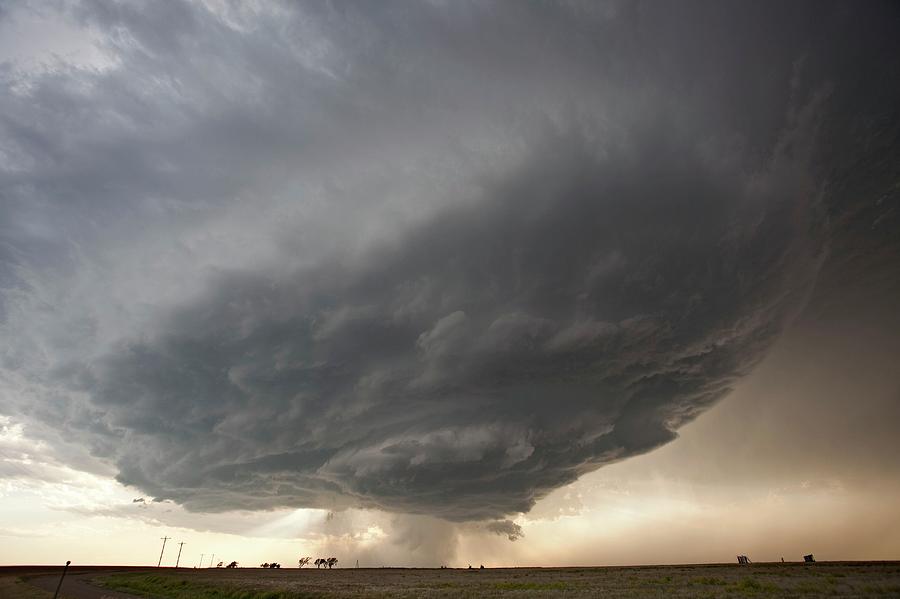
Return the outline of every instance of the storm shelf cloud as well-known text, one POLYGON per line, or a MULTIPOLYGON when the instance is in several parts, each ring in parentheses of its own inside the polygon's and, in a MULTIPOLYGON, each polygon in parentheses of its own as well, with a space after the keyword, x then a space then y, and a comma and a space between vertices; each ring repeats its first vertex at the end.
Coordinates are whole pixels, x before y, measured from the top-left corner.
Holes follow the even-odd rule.
POLYGON ((827 296, 834 264, 852 260, 847 241, 866 234, 872 254, 895 255, 898 196, 891 165, 898 139, 895 4, 801 3, 486 2, 184 3, 74 1, 43 8, 10 4, 0 19, 59 18, 90 53, 0 64, 0 381, 0 413, 26 420, 48 444, 81 446, 143 495, 207 512, 284 507, 369 508, 463 521, 492 520, 486 529, 516 540, 523 531, 507 518, 581 475, 669 443, 682 426, 722 399, 762 358, 787 325, 815 298, 827 296), (867 156, 866 185, 850 186, 867 156), (866 29, 867 36, 835 34, 866 29))

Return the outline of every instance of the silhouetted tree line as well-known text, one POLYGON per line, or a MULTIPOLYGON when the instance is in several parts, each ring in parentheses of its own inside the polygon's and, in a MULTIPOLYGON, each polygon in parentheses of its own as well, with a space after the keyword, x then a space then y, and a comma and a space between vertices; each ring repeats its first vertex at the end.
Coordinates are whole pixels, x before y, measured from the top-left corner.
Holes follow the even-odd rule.
POLYGON ((317 567, 317 569, 324 566, 330 569, 339 562, 336 557, 330 557, 328 558, 318 558, 313 562, 317 567))

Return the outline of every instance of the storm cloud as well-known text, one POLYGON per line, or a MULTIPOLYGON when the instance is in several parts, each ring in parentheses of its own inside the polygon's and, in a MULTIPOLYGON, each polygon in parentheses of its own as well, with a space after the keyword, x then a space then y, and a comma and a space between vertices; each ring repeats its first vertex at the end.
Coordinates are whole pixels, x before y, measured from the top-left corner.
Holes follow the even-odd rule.
MULTIPOLYGON (((365 508, 433 516, 454 521, 502 519, 586 473, 671 442, 679 428, 728 394, 814 296, 832 293, 835 255, 868 230, 867 255, 896 255, 897 191, 887 152, 897 139, 896 87, 874 89, 872 82, 897 81, 889 22, 897 7, 853 4, 429 3, 234 4, 82 2, 39 13, 69 24, 92 49, 93 62, 2 63, 0 107, 0 288, 2 411, 33 422, 46 441, 81 446, 144 494, 200 511, 286 507, 365 508), (853 183, 868 156, 866 185, 853 183)), ((518 538, 518 525, 502 520, 488 530, 518 538)), ((0 13, 11 20, 38 9, 18 7, 0 13)))

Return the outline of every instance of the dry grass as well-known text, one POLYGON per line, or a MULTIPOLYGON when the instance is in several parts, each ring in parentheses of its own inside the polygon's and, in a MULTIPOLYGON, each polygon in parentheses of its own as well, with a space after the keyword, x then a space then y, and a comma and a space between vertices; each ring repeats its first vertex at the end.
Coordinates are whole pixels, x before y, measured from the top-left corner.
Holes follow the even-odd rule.
POLYGON ((354 598, 365 597, 423 597, 428 598, 471 597, 663 597, 667 598, 792 597, 900 597, 900 562, 873 563, 757 564, 749 566, 714 565, 604 568, 490 569, 483 570, 415 569, 258 570, 254 569, 190 571, 116 575, 105 579, 111 588, 167 599, 301 599, 312 597, 354 598))

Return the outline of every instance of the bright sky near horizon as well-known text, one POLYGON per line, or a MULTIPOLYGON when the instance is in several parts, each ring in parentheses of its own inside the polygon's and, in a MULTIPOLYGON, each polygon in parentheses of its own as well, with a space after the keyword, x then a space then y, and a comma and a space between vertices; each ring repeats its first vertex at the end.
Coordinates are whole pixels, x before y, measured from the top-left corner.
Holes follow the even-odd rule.
POLYGON ((0 536, 0 563, 156 564, 163 536, 171 537, 163 561, 193 566, 205 560, 295 565, 298 556, 336 555, 344 566, 534 566, 720 562, 745 553, 753 559, 900 559, 900 264, 900 72, 897 4, 836 2, 756 3, 518 2, 66 2, 0 2, 0 536))

